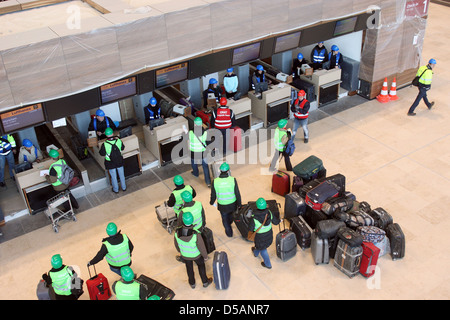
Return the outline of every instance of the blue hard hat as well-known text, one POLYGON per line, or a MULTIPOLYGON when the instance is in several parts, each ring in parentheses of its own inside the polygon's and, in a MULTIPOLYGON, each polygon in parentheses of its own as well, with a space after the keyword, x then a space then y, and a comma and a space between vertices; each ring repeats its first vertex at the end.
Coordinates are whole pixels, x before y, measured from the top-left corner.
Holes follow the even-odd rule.
POLYGON ((105 116, 105 114, 103 110, 99 109, 96 111, 96 116, 100 116, 101 117, 105 116))
POLYGON ((28 148, 31 148, 33 146, 32 142, 28 139, 24 139, 22 145, 28 148))
POLYGON ((434 59, 430 59, 428 63, 431 64, 436 64, 436 60, 434 59))
POLYGON ((300 53, 298 53, 297 58, 299 60, 303 60, 303 55, 300 53))
POLYGON ((257 65, 256 69, 260 71, 263 71, 264 69, 262 65, 257 65))
POLYGON ((152 97, 149 101, 150 104, 152 105, 156 105, 157 103, 157 101, 155 97, 152 97))
POLYGON ((218 83, 217 79, 213 78, 212 77, 209 81, 209 84, 214 84, 218 83))
POLYGON ((333 45, 331 48, 332 51, 339 51, 339 49, 337 45, 333 45))
POLYGON ((228 72, 233 72, 234 69, 231 67, 232 68, 228 68, 227 71, 228 72))
POLYGON ((324 41, 319 41, 318 44, 321 44, 322 43, 323 45, 324 41))

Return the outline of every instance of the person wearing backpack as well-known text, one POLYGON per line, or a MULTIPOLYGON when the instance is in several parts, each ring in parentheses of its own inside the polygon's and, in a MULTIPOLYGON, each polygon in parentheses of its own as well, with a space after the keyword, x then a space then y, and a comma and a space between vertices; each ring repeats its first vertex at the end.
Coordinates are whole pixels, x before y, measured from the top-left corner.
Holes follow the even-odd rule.
POLYGON ((49 168, 49 173, 45 175, 46 181, 53 186, 54 192, 59 193, 68 190, 72 206, 75 210, 79 208, 78 202, 72 194, 69 189, 70 183, 74 175, 74 171, 69 167, 64 159, 59 159, 59 152, 54 149, 49 150, 49 155, 54 161, 49 168))
POLYGON ((273 172, 276 170, 277 164, 282 155, 284 157, 285 165, 287 171, 293 171, 292 165, 290 159, 290 154, 286 152, 286 150, 288 143, 291 139, 291 130, 287 129, 288 119, 279 119, 277 127, 275 130, 274 139, 273 137, 275 148, 275 153, 270 166, 269 171, 273 172))
POLYGON ((120 181, 122 190, 126 192, 126 185, 124 172, 122 151, 123 151, 125 147, 121 139, 117 137, 113 136, 113 129, 109 128, 105 129, 105 134, 107 137, 106 141, 103 143, 99 151, 100 155, 105 157, 105 166, 106 170, 108 170, 111 177, 112 191, 117 194, 119 191, 119 186, 117 176, 118 174, 120 181))

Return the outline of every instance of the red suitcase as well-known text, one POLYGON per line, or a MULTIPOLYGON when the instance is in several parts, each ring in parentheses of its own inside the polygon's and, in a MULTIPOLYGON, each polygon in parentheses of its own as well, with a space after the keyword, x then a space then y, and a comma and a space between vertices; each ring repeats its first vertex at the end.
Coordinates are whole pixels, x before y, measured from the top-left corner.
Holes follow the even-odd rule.
POLYGON ((206 113, 203 111, 199 111, 201 110, 197 111, 196 112, 196 117, 200 117, 201 118, 203 123, 209 128, 211 127, 211 120, 212 114, 210 113, 206 113))
POLYGON ((233 150, 235 152, 242 150, 242 129, 237 126, 235 127, 230 129, 230 144, 229 149, 233 150))
POLYGON ((273 173, 272 182, 272 192, 273 192, 280 195, 284 197, 286 195, 291 192, 290 191, 290 178, 289 174, 282 171, 279 171, 274 174, 273 173))
POLYGON ((89 280, 86 281, 86 285, 88 289, 90 300, 108 300, 111 296, 111 290, 107 278, 101 273, 97 274, 94 266, 95 275, 91 278, 91 273, 88 265, 89 276, 89 280))
POLYGON ((363 250, 360 267, 360 273, 365 277, 370 277, 374 275, 376 267, 380 252, 380 249, 370 242, 363 242, 362 245, 363 250))

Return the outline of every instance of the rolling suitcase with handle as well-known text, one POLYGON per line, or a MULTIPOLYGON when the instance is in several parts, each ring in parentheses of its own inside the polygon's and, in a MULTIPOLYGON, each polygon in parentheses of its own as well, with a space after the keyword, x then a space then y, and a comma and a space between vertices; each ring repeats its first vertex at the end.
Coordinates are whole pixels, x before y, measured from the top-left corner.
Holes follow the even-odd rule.
POLYGON ((405 255, 405 236, 399 224, 398 223, 394 223, 389 225, 386 227, 386 234, 389 239, 390 245, 390 253, 392 260, 402 259, 405 255))
POLYGON ((295 166, 294 166, 293 170, 294 174, 300 177, 305 181, 310 181, 313 179, 317 178, 320 172, 323 172, 324 168, 323 163, 321 159, 313 155, 311 155, 295 166))
POLYGON ((290 193, 285 196, 284 217, 285 219, 289 219, 295 217, 299 215, 303 215, 306 211, 306 204, 304 199, 300 197, 300 196, 297 192, 293 192, 291 193, 290 193))
POLYGON ((276 236, 276 249, 277 257, 284 261, 288 260, 296 255, 297 247, 297 241, 295 233, 290 230, 285 228, 284 221, 283 222, 284 230, 282 230, 279 224, 279 232, 276 236))
POLYGON ((296 237, 297 243, 303 251, 304 250, 311 247, 311 239, 313 231, 309 225, 306 222, 302 216, 298 216, 296 217, 295 217, 290 220, 291 224, 290 228, 295 235, 296 237))
POLYGON ((311 251, 313 259, 316 265, 321 264, 328 264, 330 260, 330 255, 328 238, 322 238, 324 239, 319 238, 316 230, 312 232, 311 247, 311 251))
POLYGON ((214 282, 216 289, 221 290, 226 290, 229 286, 231 274, 229 262, 227 254, 225 251, 217 251, 214 253, 213 264, 213 276, 214 282))
POLYGON ((138 282, 143 284, 147 287, 148 293, 148 297, 155 295, 159 297, 161 301, 162 300, 171 300, 174 298, 175 294, 173 290, 169 288, 155 280, 149 277, 142 274, 135 280, 138 282))
POLYGON ((247 241, 249 241, 247 238, 249 229, 248 224, 249 226, 249 215, 248 217, 250 206, 247 204, 241 207, 241 208, 236 210, 233 214, 233 220, 238 230, 243 238, 247 241))
POLYGON ((294 176, 292 185, 291 192, 295 192, 298 193, 298 192, 303 185, 303 180, 302 178, 298 176, 294 176))
POLYGON ((215 250, 215 246, 213 232, 212 230, 205 226, 202 230, 201 233, 202 238, 203 240, 208 254, 214 251, 215 250))
POLYGON ((315 210, 321 210, 324 202, 331 198, 339 196, 339 188, 336 184, 331 181, 324 181, 317 186, 311 190, 306 193, 305 201, 309 207, 315 210))
POLYGON ((95 267, 93 264, 95 276, 91 276, 89 265, 88 266, 89 278, 90 279, 86 281, 86 285, 88 289, 90 300, 108 300, 111 296, 111 291, 109 283, 107 278, 101 273, 97 274, 95 267))
POLYGON ((351 246, 348 242, 344 242, 341 238, 340 240, 339 238, 336 250, 334 260, 334 266, 339 270, 351 278, 359 273, 362 256, 363 248, 362 250, 362 245, 355 246, 351 246))
POLYGON ((271 191, 275 193, 284 197, 284 196, 290 192, 290 177, 288 173, 281 171, 279 171, 272 175, 272 187, 271 191))
POLYGON ((360 269, 359 271, 363 276, 367 278, 373 276, 375 272, 380 252, 380 249, 376 247, 373 243, 369 242, 363 242, 362 247, 363 251, 360 265, 360 269))

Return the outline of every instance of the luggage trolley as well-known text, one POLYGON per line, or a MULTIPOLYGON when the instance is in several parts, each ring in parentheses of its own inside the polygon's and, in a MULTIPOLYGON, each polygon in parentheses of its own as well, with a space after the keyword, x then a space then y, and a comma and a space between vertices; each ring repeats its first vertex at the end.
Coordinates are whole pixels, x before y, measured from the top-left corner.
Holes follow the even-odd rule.
POLYGON ((59 220, 64 218, 68 220, 72 219, 73 221, 77 221, 70 199, 70 192, 67 190, 51 198, 46 202, 47 204, 48 210, 45 211, 48 217, 52 222, 52 227, 54 232, 58 233, 60 225, 58 225, 59 220), (57 207, 61 205, 65 203, 65 202, 69 202, 71 208, 65 212, 57 207))

